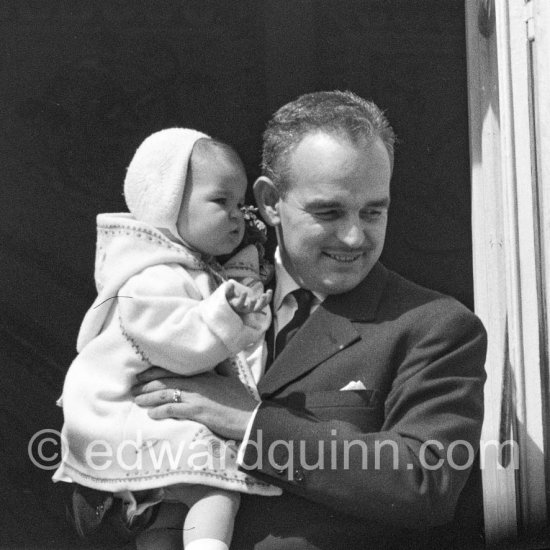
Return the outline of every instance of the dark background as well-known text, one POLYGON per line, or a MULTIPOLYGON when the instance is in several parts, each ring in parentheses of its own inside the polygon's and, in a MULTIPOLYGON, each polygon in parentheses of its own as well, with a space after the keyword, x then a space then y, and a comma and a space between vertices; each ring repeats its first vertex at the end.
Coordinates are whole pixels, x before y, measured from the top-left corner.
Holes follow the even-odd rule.
MULTIPOLYGON (((236 0, 4 0, 0 5, 0 120, 3 128, 0 137, 0 294, 1 390, 0 541, 1 548, 77 548, 65 524, 59 488, 50 483, 51 471, 41 469, 30 460, 27 447, 36 431, 61 428, 62 412, 54 406, 73 355, 80 321, 95 296, 93 273, 96 213, 125 210, 121 192, 125 169, 139 143, 150 133, 171 126, 193 127, 234 145, 243 157, 251 183, 259 174, 261 133, 271 112, 298 94, 323 89, 348 89, 373 100, 386 111, 400 139, 397 149, 388 237, 383 259, 387 266, 424 285, 450 293, 472 308, 472 275, 464 11, 463 0, 236 0)), ((449 543, 471 537, 465 548, 481 539, 482 513, 478 475, 459 513, 458 529, 447 528, 449 543)), ((55 444, 46 442, 41 449, 47 458, 56 452, 55 444)))

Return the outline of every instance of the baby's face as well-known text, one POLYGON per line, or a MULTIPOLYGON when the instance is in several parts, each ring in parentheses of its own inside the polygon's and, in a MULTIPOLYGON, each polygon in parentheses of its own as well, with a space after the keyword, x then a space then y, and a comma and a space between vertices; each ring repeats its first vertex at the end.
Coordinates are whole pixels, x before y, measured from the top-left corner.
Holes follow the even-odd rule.
POLYGON ((244 204, 247 182, 244 167, 240 163, 219 154, 215 159, 193 159, 186 182, 182 205, 178 219, 177 228, 182 239, 201 253, 216 256, 230 254, 240 243, 244 234, 244 219, 240 207, 244 204))

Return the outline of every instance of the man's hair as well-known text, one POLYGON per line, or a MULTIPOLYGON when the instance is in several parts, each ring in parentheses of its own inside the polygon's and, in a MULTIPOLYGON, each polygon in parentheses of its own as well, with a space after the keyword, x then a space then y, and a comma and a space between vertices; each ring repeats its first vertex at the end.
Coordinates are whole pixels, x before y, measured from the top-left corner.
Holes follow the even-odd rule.
POLYGON ((393 169, 395 134, 383 112, 372 102, 364 99, 349 91, 321 91, 302 95, 295 100, 281 107, 271 118, 263 135, 262 166, 263 175, 271 179, 284 197, 289 187, 289 155, 307 134, 322 132, 344 136, 355 144, 363 140, 370 142, 377 138, 381 139, 388 153, 391 167, 393 169))

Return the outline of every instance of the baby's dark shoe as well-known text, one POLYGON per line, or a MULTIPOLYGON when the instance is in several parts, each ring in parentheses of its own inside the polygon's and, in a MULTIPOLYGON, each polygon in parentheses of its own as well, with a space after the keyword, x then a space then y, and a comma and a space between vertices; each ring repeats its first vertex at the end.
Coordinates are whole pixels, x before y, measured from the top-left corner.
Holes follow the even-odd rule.
POLYGON ((154 521, 158 509, 157 505, 149 507, 141 514, 136 516, 129 522, 126 503, 120 498, 115 497, 112 493, 96 490, 75 484, 66 507, 67 518, 81 538, 96 542, 116 544, 124 544, 134 539, 138 534, 149 526, 154 521))

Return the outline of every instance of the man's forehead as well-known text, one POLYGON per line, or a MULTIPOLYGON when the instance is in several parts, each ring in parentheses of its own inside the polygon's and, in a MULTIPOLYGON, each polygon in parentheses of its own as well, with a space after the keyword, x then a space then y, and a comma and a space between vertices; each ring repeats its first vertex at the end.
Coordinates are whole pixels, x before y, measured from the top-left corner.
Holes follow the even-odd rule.
POLYGON ((351 146, 355 148, 368 150, 373 143, 381 139, 378 135, 374 134, 370 135, 365 132, 364 133, 358 132, 354 135, 347 130, 342 128, 328 128, 318 127, 305 132, 295 144, 291 151, 292 153, 301 146, 307 147, 311 144, 321 140, 325 141, 333 141, 343 145, 351 146))
POLYGON ((289 173, 295 179, 306 171, 310 174, 322 176, 331 175, 338 177, 346 177, 359 170, 372 169, 391 174, 391 165, 388 153, 380 137, 375 137, 354 142, 340 135, 334 135, 323 132, 317 132, 306 135, 289 154, 288 163, 289 173))
MULTIPOLYGON (((337 193, 330 194, 327 197, 317 196, 304 197, 303 203, 310 209, 340 208, 348 205, 350 197, 348 196, 338 196, 337 193)), ((351 198, 353 205, 360 208, 364 207, 377 208, 388 208, 390 204, 390 195, 383 193, 378 197, 365 197, 363 201, 357 199, 359 199, 355 194, 351 198)))
POLYGON ((299 164, 309 163, 309 170, 317 170, 331 168, 339 162, 343 162, 345 167, 349 162, 351 157, 359 157, 370 162, 383 160, 383 162, 387 161, 391 173, 391 162, 385 146, 381 138, 377 136, 367 136, 354 139, 342 132, 329 132, 318 130, 304 135, 288 153, 287 162, 287 168, 291 171, 299 164))

